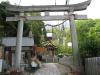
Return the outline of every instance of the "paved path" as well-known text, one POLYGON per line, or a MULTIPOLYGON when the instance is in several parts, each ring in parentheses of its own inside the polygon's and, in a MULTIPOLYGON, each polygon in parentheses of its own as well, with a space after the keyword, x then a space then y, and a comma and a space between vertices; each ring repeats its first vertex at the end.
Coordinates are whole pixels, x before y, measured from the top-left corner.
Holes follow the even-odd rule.
MULTIPOLYGON (((46 64, 42 64, 44 65, 34 73, 31 73, 30 75, 68 75, 68 68, 67 68, 64 66, 59 64, 53 63, 44 63, 46 64)), ((28 74, 28 75, 29 75, 29 74, 28 74)))
POLYGON ((61 75, 56 65, 52 63, 48 63, 42 66, 45 66, 43 67, 36 72, 35 73, 34 75, 61 75))

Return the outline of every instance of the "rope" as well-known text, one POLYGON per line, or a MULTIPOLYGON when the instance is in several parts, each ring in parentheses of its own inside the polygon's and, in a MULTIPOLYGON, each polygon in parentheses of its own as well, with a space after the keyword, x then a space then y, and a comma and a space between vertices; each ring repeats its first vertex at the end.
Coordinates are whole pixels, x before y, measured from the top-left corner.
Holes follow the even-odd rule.
POLYGON ((55 25, 47 24, 44 26, 50 26, 54 27, 59 26, 65 23, 66 21, 66 20, 61 23, 55 25))

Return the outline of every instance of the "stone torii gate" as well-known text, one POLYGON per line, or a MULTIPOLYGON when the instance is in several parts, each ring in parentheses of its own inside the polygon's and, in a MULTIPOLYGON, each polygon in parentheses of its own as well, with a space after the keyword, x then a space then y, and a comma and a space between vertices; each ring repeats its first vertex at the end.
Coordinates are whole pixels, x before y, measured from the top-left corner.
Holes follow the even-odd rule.
POLYGON ((79 52, 78 48, 77 35, 76 31, 75 24, 74 20, 77 19, 77 20, 81 19, 85 19, 88 17, 85 15, 77 15, 72 13, 75 11, 80 11, 84 10, 88 7, 91 2, 91 0, 87 0, 87 1, 81 3, 68 5, 53 5, 37 6, 14 6, 16 5, 7 6, 7 8, 6 9, 13 12, 19 13, 19 16, 15 17, 8 17, 7 16, 6 21, 17 21, 19 22, 18 27, 17 37, 16 44, 15 58, 16 56, 15 61, 15 67, 19 69, 20 69, 21 53, 22 46, 22 42, 23 28, 25 19, 28 20, 41 20, 45 21, 56 20, 69 20, 70 24, 71 33, 72 41, 73 56, 73 60, 74 66, 78 67, 79 65, 79 52), (27 12, 33 12, 31 11, 38 12, 51 12, 64 11, 62 12, 67 11, 68 13, 68 15, 58 16, 59 15, 53 16, 48 16, 50 15, 46 16, 48 15, 42 16, 24 16, 24 13, 27 12))

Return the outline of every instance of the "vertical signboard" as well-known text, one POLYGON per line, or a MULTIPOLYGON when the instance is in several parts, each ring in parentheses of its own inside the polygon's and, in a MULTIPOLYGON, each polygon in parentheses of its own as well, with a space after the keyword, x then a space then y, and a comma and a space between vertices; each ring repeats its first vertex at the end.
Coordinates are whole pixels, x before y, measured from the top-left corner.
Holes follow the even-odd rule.
POLYGON ((2 61, 3 63, 2 58, 3 54, 2 47, 0 47, 0 72, 2 72, 2 61))
POLYGON ((0 72, 2 72, 2 59, 0 59, 0 72))

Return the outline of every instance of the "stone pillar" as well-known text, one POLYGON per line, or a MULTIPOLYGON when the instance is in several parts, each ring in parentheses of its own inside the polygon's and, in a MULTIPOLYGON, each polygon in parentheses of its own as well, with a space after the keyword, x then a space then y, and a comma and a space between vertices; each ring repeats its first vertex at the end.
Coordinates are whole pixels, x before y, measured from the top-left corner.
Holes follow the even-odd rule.
POLYGON ((21 55, 22 47, 22 43, 23 31, 24 19, 23 20, 24 14, 22 11, 20 14, 20 18, 18 26, 17 36, 16 41, 16 45, 15 58, 15 67, 18 69, 20 69, 21 55))
POLYGON ((75 24, 73 12, 69 12, 69 19, 70 27, 71 35, 72 43, 73 57, 73 62, 74 66, 78 67, 79 65, 79 54, 78 45, 77 34, 75 24))

